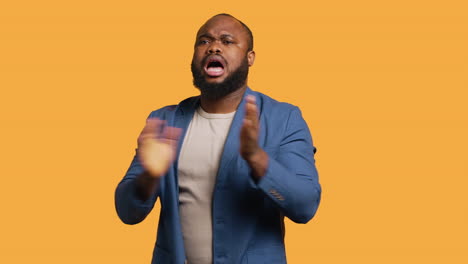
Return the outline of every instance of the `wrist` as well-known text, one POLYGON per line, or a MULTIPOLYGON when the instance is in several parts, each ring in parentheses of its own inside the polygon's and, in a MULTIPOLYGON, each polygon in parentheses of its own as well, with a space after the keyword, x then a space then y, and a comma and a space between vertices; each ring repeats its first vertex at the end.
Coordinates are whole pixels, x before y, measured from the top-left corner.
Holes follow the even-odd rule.
POLYGON ((252 170, 252 177, 256 180, 258 180, 264 176, 267 170, 268 164, 268 159, 269 159, 268 155, 263 149, 259 148, 258 150, 254 152, 245 159, 249 166, 252 170))
POLYGON ((151 175, 146 171, 144 171, 144 172, 137 176, 136 182, 137 184, 136 188, 137 192, 137 196, 141 199, 139 200, 145 201, 151 197, 151 196, 156 190, 159 186, 160 178, 156 178, 151 175))
POLYGON ((246 163, 252 164, 257 163, 260 158, 261 160, 262 155, 265 153, 260 147, 256 149, 256 150, 245 155, 244 159, 248 162, 246 163))

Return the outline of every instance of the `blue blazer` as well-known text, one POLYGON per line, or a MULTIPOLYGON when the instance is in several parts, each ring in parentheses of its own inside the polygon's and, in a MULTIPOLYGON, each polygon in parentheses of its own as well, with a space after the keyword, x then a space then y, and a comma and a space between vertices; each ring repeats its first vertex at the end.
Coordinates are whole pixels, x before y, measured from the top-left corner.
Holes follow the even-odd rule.
MULTIPOLYGON (((259 112, 260 129, 259 144, 269 155, 269 161, 266 173, 259 182, 253 181, 249 166, 239 153, 239 137, 245 110, 245 99, 241 102, 234 117, 224 148, 213 193, 212 217, 213 221, 213 263, 286 263, 284 240, 284 215, 296 223, 306 223, 314 216, 320 201, 321 191, 314 159, 315 150, 309 130, 298 108, 290 104, 278 102, 263 94, 247 89, 244 96, 248 94, 255 96, 259 112)), ((136 193, 136 177, 144 171, 143 167, 135 156, 125 176, 117 187, 115 194, 115 203, 118 215, 125 224, 136 224, 142 221, 151 211, 157 198, 160 198, 161 207, 156 244, 154 249, 152 263, 166 263, 183 264, 185 260, 184 246, 180 221, 179 208, 177 168, 177 159, 167 173, 161 180, 159 190, 147 201, 138 200, 136 193)), ((198 96, 184 100, 178 105, 164 107, 151 113, 149 117, 157 117, 167 121, 169 126, 182 127, 183 131, 178 148, 178 156, 186 130, 200 101, 198 96)))

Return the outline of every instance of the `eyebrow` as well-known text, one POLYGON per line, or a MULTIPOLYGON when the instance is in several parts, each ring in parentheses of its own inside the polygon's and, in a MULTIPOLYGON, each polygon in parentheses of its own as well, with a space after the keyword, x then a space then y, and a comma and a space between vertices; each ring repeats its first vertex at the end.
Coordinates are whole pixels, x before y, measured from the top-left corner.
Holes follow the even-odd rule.
MULTIPOLYGON (((206 33, 201 35, 197 38, 199 39, 204 38, 215 39, 215 37, 210 34, 206 33)), ((223 34, 219 37, 222 39, 227 38, 234 38, 234 36, 230 34, 223 34)))
POLYGON ((222 33, 221 38, 234 38, 234 36, 230 34, 223 34, 222 33))

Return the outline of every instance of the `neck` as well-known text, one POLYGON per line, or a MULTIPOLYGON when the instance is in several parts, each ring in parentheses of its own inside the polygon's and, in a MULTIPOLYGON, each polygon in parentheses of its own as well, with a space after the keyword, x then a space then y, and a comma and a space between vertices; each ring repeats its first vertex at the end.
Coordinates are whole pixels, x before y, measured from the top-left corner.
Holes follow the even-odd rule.
POLYGON ((207 96, 202 93, 201 96, 201 106, 205 112, 210 113, 230 113, 236 111, 236 110, 242 99, 247 87, 245 84, 244 86, 229 94, 221 98, 214 100, 209 99, 207 96))

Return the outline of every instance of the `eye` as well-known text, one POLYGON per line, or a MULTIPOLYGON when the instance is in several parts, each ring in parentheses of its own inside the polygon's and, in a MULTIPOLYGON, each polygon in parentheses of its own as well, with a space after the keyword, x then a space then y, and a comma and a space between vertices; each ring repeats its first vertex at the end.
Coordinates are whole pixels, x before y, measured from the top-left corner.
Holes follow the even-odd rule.
POLYGON ((201 41, 200 39, 198 43, 202 45, 210 43, 209 42, 209 40, 203 39, 201 41))
POLYGON ((230 40, 223 40, 223 43, 226 44, 233 44, 234 42, 230 40))

